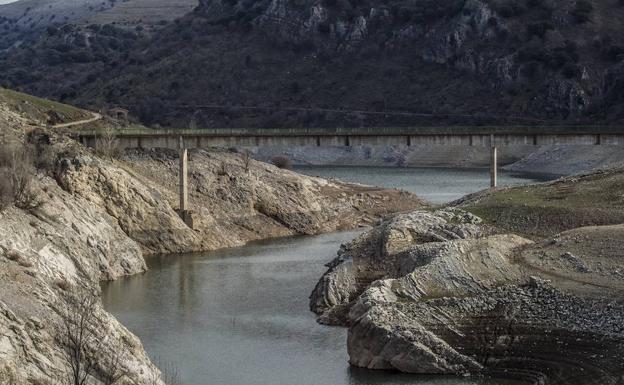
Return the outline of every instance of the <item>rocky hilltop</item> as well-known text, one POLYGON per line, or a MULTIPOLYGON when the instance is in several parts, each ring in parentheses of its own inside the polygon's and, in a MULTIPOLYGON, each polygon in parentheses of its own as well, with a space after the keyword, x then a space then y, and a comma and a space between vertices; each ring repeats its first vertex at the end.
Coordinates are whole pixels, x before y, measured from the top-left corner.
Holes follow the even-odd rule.
MULTIPOLYGON (((83 147, 57 130, 40 127, 33 112, 51 105, 34 98, 20 101, 20 111, 15 109, 12 95, 0 94, 0 173, 0 336, 0 385, 53 384, 66 375, 66 363, 59 337, 69 316, 66 310, 81 293, 99 293, 99 282, 147 271, 144 256, 148 254, 197 251, 241 245, 251 240, 298 234, 312 234, 369 223, 382 214, 421 206, 421 202, 410 194, 357 185, 342 184, 304 176, 227 152, 200 151, 191 153, 191 204, 197 219, 195 229, 188 228, 177 214, 177 154, 164 151, 133 152, 114 158, 83 147)), ((94 308, 94 319, 88 329, 95 336, 94 345, 85 347, 98 359, 92 374, 97 383, 105 383, 114 369, 123 369, 125 384, 157 385, 161 383, 159 371, 149 360, 139 340, 102 309, 99 300, 94 308)))
POLYGON ((569 222, 566 231, 547 222, 536 222, 536 217, 549 211, 558 190, 567 188, 566 206, 572 216, 580 217, 586 208, 579 199, 591 197, 596 204, 614 205, 613 216, 621 209, 621 198, 607 202, 589 187, 601 188, 624 175, 621 168, 604 173, 586 175, 581 182, 575 177, 533 187, 529 186, 478 194, 459 202, 462 208, 450 207, 433 212, 419 211, 399 215, 383 222, 342 248, 311 294, 309 307, 320 315, 319 322, 349 326, 348 348, 351 365, 373 369, 389 369, 415 373, 437 373, 463 375, 484 375, 525 380, 530 383, 619 384, 624 367, 620 358, 624 347, 624 336, 621 324, 624 314, 621 268, 622 225, 611 225, 616 218, 596 217, 588 223, 569 222), (526 212, 513 214, 518 224, 513 227, 505 220, 514 206, 512 194, 524 194, 526 212), (483 219, 470 212, 484 213, 483 219), (495 210, 492 201, 501 203, 495 210))
MULTIPOLYGON (((178 20, 152 32, 110 24, 54 24, 31 41, 0 52, 0 81, 13 87, 99 109, 108 105, 126 105, 144 124, 158 124, 180 128, 189 126, 270 127, 303 126, 307 127, 478 124, 524 124, 621 122, 624 41, 620 21, 624 14, 624 6, 612 0, 581 0, 565 2, 550 0, 441 0, 379 1, 315 0, 295 1, 277 0, 242 1, 201 0, 198 7, 178 20), (31 60, 33 51, 41 60, 31 60)), ((12 18, 2 22, 11 30, 12 18)))

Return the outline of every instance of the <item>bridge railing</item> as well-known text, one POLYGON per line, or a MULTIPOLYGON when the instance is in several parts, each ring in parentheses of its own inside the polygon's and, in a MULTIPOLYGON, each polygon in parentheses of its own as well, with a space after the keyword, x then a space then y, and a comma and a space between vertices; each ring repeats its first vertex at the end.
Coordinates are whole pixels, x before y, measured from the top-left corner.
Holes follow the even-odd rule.
MULTIPOLYGON (((593 126, 585 125, 581 126, 456 126, 434 127, 376 127, 354 128, 217 128, 195 129, 127 129, 114 132, 118 136, 204 136, 321 136, 342 135, 363 136, 432 135, 527 135, 563 135, 596 134, 624 134, 624 126, 597 125, 593 126)), ((77 134, 82 137, 90 137, 97 136, 102 133, 96 131, 83 131, 77 134)))

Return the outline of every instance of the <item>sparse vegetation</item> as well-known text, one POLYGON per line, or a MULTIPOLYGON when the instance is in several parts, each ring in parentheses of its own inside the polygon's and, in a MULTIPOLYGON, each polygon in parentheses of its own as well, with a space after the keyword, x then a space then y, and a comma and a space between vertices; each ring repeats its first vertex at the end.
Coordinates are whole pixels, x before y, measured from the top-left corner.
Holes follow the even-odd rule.
POLYGON ((499 229, 525 235, 529 237, 540 237, 547 236, 578 227, 624 223, 623 196, 619 193, 624 187, 624 182, 618 172, 610 172, 606 175, 591 175, 584 177, 575 177, 542 185, 510 188, 488 194, 478 200, 466 204, 466 209, 481 217, 488 223, 499 229))
POLYGON ((116 350, 109 353, 104 352, 102 348, 103 341, 98 337, 97 330, 99 331, 97 311, 98 298, 95 294, 82 289, 68 291, 65 298, 59 302, 58 307, 60 312, 61 322, 57 331, 56 337, 62 349, 66 367, 67 385, 86 385, 98 374, 106 385, 114 385, 126 376, 127 372, 122 362, 123 350, 116 350), (99 373, 101 367, 107 367, 107 373, 103 374, 99 373))
POLYGON ((11 205, 27 210, 33 210, 39 207, 43 203, 37 190, 34 185, 36 174, 31 148, 22 145, 18 143, 6 143, 0 147, 0 210, 4 210, 11 205))
MULTIPOLYGON (((591 0, 579 0, 565 6, 551 0, 490 0, 486 2, 495 12, 479 25, 474 6, 463 0, 417 0, 409 3, 393 0, 381 3, 323 0, 328 16, 306 34, 290 33, 277 23, 264 24, 261 16, 267 9, 269 1, 233 1, 226 1, 219 11, 203 6, 176 22, 169 22, 153 34, 143 33, 141 28, 124 29, 113 25, 60 25, 49 28, 44 37, 25 42, 0 60, 0 83, 84 105, 96 106, 129 105, 132 113, 144 124, 171 127, 286 127, 405 126, 443 124, 481 124, 520 123, 511 116, 552 119, 557 122, 572 116, 584 118, 567 97, 561 96, 555 112, 543 90, 558 81, 578 78, 581 62, 600 72, 606 70, 600 62, 605 57, 611 66, 617 63, 624 43, 617 31, 619 8, 599 23, 591 23, 593 14, 607 5, 591 0), (579 45, 575 64, 560 55, 550 63, 547 59, 510 63, 514 70, 498 78, 481 73, 467 74, 463 63, 477 60, 488 66, 527 51, 535 39, 544 51, 552 51, 556 42, 570 40, 579 45), (361 17, 366 18, 366 33, 351 44, 335 38, 337 22, 353 23, 361 17), (454 23, 465 24, 472 32, 445 48, 435 46, 446 39, 441 33, 454 23), (613 41, 596 55, 586 48, 595 36, 609 35, 613 41), (432 117, 369 113, 389 110, 440 114, 432 117), (512 81, 517 92, 500 97, 501 84, 508 86, 512 81), (434 40, 423 38, 434 27, 434 40), (33 62, 33 52, 42 59, 33 62)), ((289 2, 293 17, 309 18, 312 2, 289 2)), ((600 75, 584 81, 584 90, 598 89, 600 75)), ((587 121, 596 122, 595 113, 587 121)))
POLYGON ((251 155, 250 151, 246 150, 242 153, 242 157, 244 169, 245 173, 249 173, 249 168, 251 161, 251 155))
POLYGON ((97 136, 95 146, 95 150, 98 155, 110 158, 115 158, 120 155, 119 142, 115 135, 114 129, 111 126, 107 127, 97 136))

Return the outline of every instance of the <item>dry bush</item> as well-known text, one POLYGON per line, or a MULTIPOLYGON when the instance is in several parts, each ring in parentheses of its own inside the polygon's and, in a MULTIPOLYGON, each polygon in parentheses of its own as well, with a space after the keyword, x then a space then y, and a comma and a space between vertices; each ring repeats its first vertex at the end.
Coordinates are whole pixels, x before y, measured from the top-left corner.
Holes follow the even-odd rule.
POLYGON ((245 150, 242 155, 242 157, 244 168, 245 173, 249 173, 249 169, 251 161, 251 155, 250 151, 245 150))
POLYGON ((128 374, 122 360, 125 351, 121 348, 106 353, 103 348, 102 340, 98 334, 100 328, 98 314, 98 297, 93 293, 81 289, 77 289, 67 293, 67 297, 59 302, 59 311, 61 318, 61 323, 57 329, 56 338, 62 350, 66 369, 67 385, 84 385, 92 383, 94 378, 98 378, 106 385, 113 385, 120 382, 128 374))
POLYGON ((271 161, 272 164, 281 169, 290 169, 292 168, 292 164, 291 160, 287 156, 281 155, 277 155, 272 158, 271 161))
POLYGON ((111 158, 115 158, 120 155, 119 144, 119 140, 116 138, 114 129, 111 127, 107 127, 102 133, 102 134, 97 136, 95 146, 95 150, 97 154, 103 156, 111 158))
POLYGON ((11 204, 26 210, 33 210, 39 207, 43 203, 39 198, 39 194, 33 186, 36 175, 36 171, 34 165, 32 151, 29 147, 19 144, 3 144, 0 148, 0 210, 4 210, 11 204))

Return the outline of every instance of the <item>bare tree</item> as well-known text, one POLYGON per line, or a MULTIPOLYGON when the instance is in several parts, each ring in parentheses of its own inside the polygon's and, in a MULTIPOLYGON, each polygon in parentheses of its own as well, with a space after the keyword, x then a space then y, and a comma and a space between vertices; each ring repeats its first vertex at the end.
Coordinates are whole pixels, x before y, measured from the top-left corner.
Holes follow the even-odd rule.
POLYGON ((4 209, 12 204, 20 208, 27 210, 32 210, 37 208, 43 203, 39 198, 39 192, 34 188, 33 183, 35 179, 36 173, 33 160, 32 149, 20 143, 3 143, 0 147, 0 210, 4 209))
POLYGON ((249 173, 249 168, 251 161, 251 154, 249 150, 245 150, 242 154, 243 163, 244 167, 245 173, 249 173))
POLYGON ((106 365, 105 369, 100 376, 100 378, 104 385, 114 385, 120 382, 124 378, 128 376, 127 369, 122 365, 122 361, 123 355, 124 350, 114 350, 104 361, 106 365))
POLYGON ((101 135, 96 138, 95 149, 97 153, 104 156, 112 158, 119 156, 119 140, 116 138, 114 129, 111 127, 106 127, 103 131, 101 135))
POLYGON ((67 371, 67 384, 72 385, 84 385, 97 374, 100 380, 106 385, 114 385, 128 374, 122 364, 123 350, 117 350, 106 355, 102 353, 102 341, 97 334, 99 320, 97 316, 97 306, 98 300, 97 296, 85 290, 76 290, 71 291, 66 299, 60 303, 61 324, 57 334, 57 339, 62 348, 67 371))

